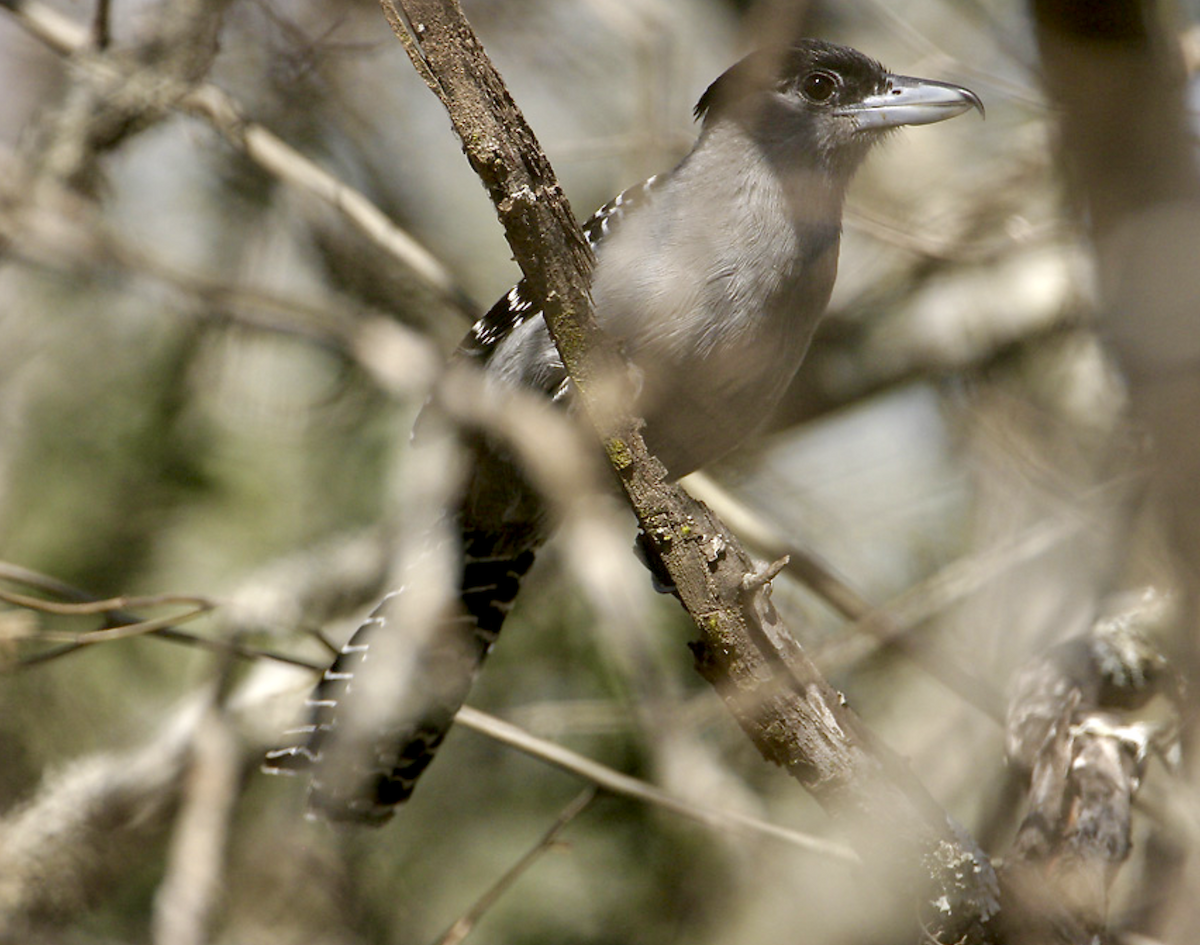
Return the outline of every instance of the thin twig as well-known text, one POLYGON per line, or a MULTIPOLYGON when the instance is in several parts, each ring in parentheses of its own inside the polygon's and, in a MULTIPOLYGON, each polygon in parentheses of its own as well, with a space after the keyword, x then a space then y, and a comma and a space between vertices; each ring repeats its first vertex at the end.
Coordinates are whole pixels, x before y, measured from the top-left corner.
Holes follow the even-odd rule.
MULTIPOLYGON (((121 625, 85 634, 72 636, 69 642, 8 662, 0 663, 0 671, 20 669, 46 663, 78 651, 104 638, 115 639, 128 634, 119 632, 131 628, 132 632, 229 654, 245 659, 265 659, 305 668, 322 669, 310 660, 245 645, 236 641, 209 638, 186 632, 173 625, 181 618, 165 618, 150 622, 122 610, 102 608, 110 622, 121 625)), ((9 562, 0 562, 0 579, 23 584, 78 603, 111 603, 55 578, 9 562)), ((174 599, 209 603, 206 598, 191 596, 174 599)), ((199 616, 205 610, 186 615, 183 619, 199 616)), ((6 595, 20 597, 9 592, 0 592, 0 600, 6 595)), ((28 598, 40 605, 48 603, 35 598, 28 598)))
POLYGON ((210 599, 196 596, 168 594, 145 596, 124 596, 77 603, 58 603, 26 595, 0 590, 0 600, 19 606, 49 614, 64 616, 86 616, 127 609, 187 604, 202 613, 214 609, 217 605, 210 599))
MULTIPOLYGON (((228 653, 242 659, 254 661, 264 659, 305 669, 322 670, 327 667, 327 662, 318 663, 313 660, 228 640, 216 639, 186 632, 172 625, 157 627, 147 632, 150 637, 217 652, 228 653)), ((29 668, 47 663, 80 651, 90 644, 72 641, 12 660, 0 662, 0 673, 29 668)))
POLYGON ((52 594, 64 599, 79 602, 92 602, 98 599, 83 590, 51 576, 11 562, 0 561, 0 579, 20 584, 52 594))
POLYGON ((37 634, 38 638, 49 642, 72 643, 84 646, 116 641, 154 633, 198 618, 211 612, 217 605, 199 606, 181 614, 176 614, 159 618, 147 619, 112 627, 75 633, 50 631, 37 634))
POLYGON ((459 945, 474 928, 482 917, 517 880, 543 855, 554 847, 559 835, 565 827, 589 805, 596 795, 596 788, 589 786, 582 791, 564 808, 551 826, 535 845, 529 850, 482 895, 463 916, 456 920, 438 941, 436 945, 459 945))
POLYGON ((515 725, 465 705, 455 718, 458 723, 531 756, 591 782, 607 792, 652 805, 712 828, 764 835, 806 850, 847 862, 858 862, 859 858, 849 846, 778 826, 743 813, 698 805, 674 796, 643 781, 617 771, 555 743, 537 737, 515 725))

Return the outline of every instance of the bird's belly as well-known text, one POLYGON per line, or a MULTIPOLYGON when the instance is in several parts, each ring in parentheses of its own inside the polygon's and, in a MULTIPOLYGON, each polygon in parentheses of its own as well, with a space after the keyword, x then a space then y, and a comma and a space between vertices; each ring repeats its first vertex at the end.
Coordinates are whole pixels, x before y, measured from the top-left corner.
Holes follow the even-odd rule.
POLYGON ((617 240, 599 259, 593 287, 597 318, 603 328, 618 338, 643 376, 643 389, 635 408, 646 420, 645 440, 676 478, 710 463, 736 449, 764 423, 796 373, 830 295, 837 268, 837 229, 802 252, 797 244, 785 242, 770 253, 752 239, 732 246, 711 245, 700 239, 669 256, 654 252, 651 240, 617 240))
POLYGON ((643 389, 636 408, 646 420, 645 436, 649 447, 676 478, 707 465, 735 450, 756 432, 776 406, 800 366, 811 332, 782 344, 730 346, 707 357, 652 362, 643 357, 635 359, 644 376, 643 389))

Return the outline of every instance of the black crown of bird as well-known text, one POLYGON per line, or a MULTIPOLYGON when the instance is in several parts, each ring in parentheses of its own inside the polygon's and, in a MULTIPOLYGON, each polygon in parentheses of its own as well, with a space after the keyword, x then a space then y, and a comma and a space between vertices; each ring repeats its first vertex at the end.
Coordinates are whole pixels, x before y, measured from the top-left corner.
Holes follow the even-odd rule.
MULTIPOLYGON (((800 366, 835 281, 846 186, 873 145, 897 127, 937 122, 984 106, 973 92, 955 85, 891 74, 876 61, 851 48, 814 40, 754 52, 721 74, 702 95, 694 112, 702 124, 696 144, 675 168, 629 189, 597 212, 583 227, 595 253, 592 290, 598 324, 618 340, 641 378, 633 411, 645 419, 646 442, 675 478, 708 464, 740 446, 775 406, 800 366)), ((295 742, 268 754, 266 770, 310 774, 309 806, 332 820, 379 824, 411 795, 459 710, 551 525, 544 504, 501 444, 476 436, 469 442, 470 468, 451 523, 461 551, 460 610, 421 639, 405 641, 404 587, 386 597, 353 635, 308 699, 309 722, 291 734, 295 742)), ((490 385, 529 387, 569 404, 572 386, 541 315, 540 302, 522 280, 471 329, 456 356, 479 365, 490 385)))

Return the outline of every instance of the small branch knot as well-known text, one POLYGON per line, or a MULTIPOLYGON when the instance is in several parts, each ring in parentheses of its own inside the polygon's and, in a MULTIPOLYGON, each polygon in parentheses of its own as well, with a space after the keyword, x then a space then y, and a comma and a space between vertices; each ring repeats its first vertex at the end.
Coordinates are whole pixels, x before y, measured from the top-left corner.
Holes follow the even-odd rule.
POLYGON ((786 555, 771 563, 761 566, 754 571, 744 575, 741 584, 743 592, 752 592, 770 583, 790 562, 790 556, 786 555))

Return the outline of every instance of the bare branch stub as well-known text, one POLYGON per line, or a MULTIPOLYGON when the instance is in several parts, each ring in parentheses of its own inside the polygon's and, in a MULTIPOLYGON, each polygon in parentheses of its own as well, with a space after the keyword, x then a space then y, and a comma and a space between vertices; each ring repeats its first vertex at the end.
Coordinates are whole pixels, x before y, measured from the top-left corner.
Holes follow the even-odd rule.
POLYGON ((544 154, 454 0, 405 0, 397 5, 381 0, 386 16, 425 79, 446 106, 468 159, 491 195, 514 255, 535 294, 545 302, 545 316, 566 366, 634 508, 651 554, 657 557, 701 634, 694 648, 699 671, 716 689, 760 752, 799 780, 855 837, 865 859, 897 885, 902 894, 941 905, 932 927, 948 941, 981 942, 992 940, 988 922, 996 907, 994 875, 986 858, 950 820, 905 766, 879 745, 795 643, 761 587, 747 593, 743 580, 756 570, 748 555, 709 510, 668 481, 640 438, 640 421, 604 400, 603 381, 624 376, 624 361, 593 320, 589 295, 590 252, 544 154))
POLYGON ((1150 641, 1155 626, 1172 619, 1169 602, 1157 591, 1115 598, 1121 609, 1099 618, 1087 634, 1063 642, 1032 658, 1015 676, 1006 732, 1006 751, 1014 769, 1028 773, 1028 808, 1000 874, 1010 908, 1005 909, 1010 937, 1019 942, 1054 931, 1058 941, 1090 943, 1106 932, 1109 888, 1130 852, 1133 803, 1152 754, 1170 754, 1177 735, 1175 713, 1180 701, 1177 677, 1150 641), (1145 711, 1156 700, 1163 704, 1157 713, 1145 711))

